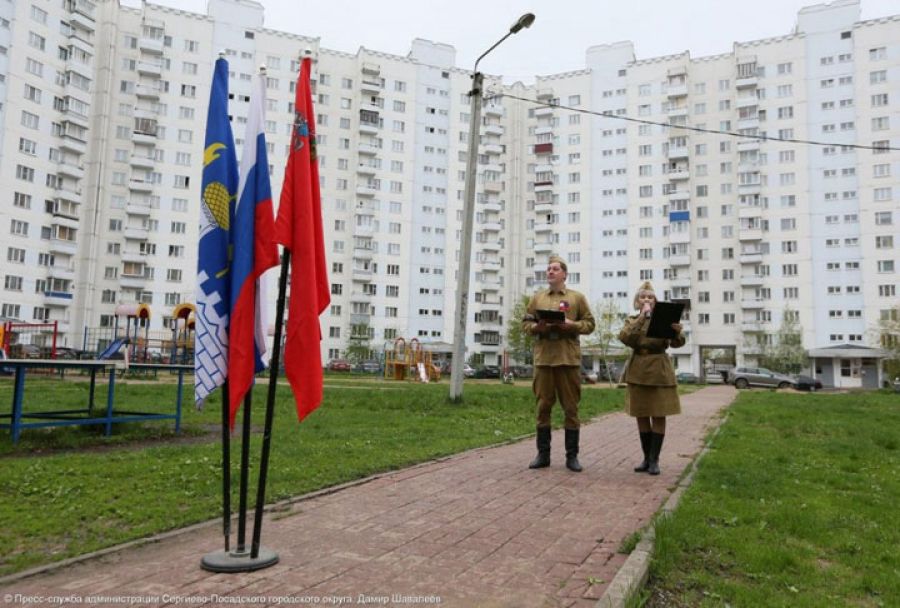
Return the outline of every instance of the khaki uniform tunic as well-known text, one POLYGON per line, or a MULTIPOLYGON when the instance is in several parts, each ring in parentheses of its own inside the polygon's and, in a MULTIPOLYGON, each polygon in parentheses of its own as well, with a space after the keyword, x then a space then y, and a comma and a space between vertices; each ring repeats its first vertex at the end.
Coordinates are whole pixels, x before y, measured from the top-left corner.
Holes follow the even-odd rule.
POLYGON ((523 331, 534 335, 534 362, 535 370, 533 388, 537 403, 537 427, 551 427, 550 411, 558 398, 565 415, 565 429, 579 429, 578 408, 581 395, 581 352, 579 334, 591 334, 596 326, 586 298, 580 292, 564 287, 558 291, 551 288, 540 291, 533 296, 527 308, 527 313, 535 317, 537 309, 563 310, 567 319, 577 322, 573 327, 575 333, 561 332, 549 332, 542 335, 534 334, 535 321, 523 321, 523 331))
POLYGON ((637 417, 662 417, 681 413, 675 374, 670 358, 665 352, 668 347, 677 348, 685 344, 685 337, 680 333, 673 339, 650 338, 646 335, 650 320, 641 315, 637 315, 628 318, 619 335, 620 341, 634 350, 627 364, 623 379, 627 384, 625 410, 629 415, 637 417))

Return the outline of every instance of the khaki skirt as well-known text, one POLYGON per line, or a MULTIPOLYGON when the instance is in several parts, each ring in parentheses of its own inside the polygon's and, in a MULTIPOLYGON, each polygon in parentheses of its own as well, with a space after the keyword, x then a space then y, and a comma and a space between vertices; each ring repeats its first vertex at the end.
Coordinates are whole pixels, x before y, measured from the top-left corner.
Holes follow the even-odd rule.
POLYGON ((677 387, 653 386, 633 384, 629 383, 626 390, 625 399, 625 412, 634 417, 661 417, 681 414, 680 400, 677 391, 677 387))

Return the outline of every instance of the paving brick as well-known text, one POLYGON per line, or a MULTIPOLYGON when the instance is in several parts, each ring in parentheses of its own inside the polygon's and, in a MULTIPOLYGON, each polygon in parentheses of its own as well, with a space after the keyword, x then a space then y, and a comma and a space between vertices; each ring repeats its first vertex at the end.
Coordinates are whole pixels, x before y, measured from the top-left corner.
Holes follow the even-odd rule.
POLYGON ((623 539, 646 525, 673 490, 682 471, 702 448, 707 429, 718 420, 717 413, 735 397, 731 387, 709 387, 682 398, 683 415, 670 418, 658 478, 630 471, 641 458, 635 421, 621 413, 607 415, 583 427, 580 459, 586 471, 575 475, 564 468, 563 431, 553 433, 552 466, 538 471, 526 469, 534 451, 534 440, 473 451, 387 474, 370 481, 304 499, 266 517, 262 544, 280 554, 280 564, 254 573, 214 574, 200 569, 201 557, 221 547, 220 531, 212 527, 194 529, 157 542, 59 568, 0 587, 0 597, 6 594, 145 595, 226 598, 191 605, 235 605, 228 600, 243 596, 261 596, 273 607, 288 598, 358 605, 359 593, 376 598, 393 595, 440 595, 442 608, 456 606, 544 608, 593 606, 627 558, 616 552, 623 539))

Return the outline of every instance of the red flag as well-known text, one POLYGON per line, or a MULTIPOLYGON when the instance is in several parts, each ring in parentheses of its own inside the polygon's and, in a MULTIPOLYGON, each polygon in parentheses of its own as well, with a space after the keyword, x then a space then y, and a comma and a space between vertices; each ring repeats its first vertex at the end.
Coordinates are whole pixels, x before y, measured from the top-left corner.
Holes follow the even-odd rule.
POLYGON ((321 404, 323 392, 323 378, 320 347, 321 336, 319 316, 331 302, 325 257, 315 137, 315 118, 310 87, 311 58, 303 58, 296 90, 294 119, 290 153, 287 164, 275 226, 276 240, 291 252, 291 288, 284 356, 285 372, 294 394, 298 416, 300 422, 321 404))

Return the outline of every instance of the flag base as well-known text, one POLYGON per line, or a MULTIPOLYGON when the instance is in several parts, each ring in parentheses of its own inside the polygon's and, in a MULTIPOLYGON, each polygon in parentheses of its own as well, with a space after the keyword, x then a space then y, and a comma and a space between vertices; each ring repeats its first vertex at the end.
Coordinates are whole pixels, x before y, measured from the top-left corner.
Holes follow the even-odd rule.
POLYGON ((205 570, 213 572, 225 573, 249 572, 266 568, 276 564, 279 560, 277 553, 260 546, 258 557, 252 559, 250 551, 226 551, 222 550, 209 553, 204 556, 201 561, 201 567, 205 570))

